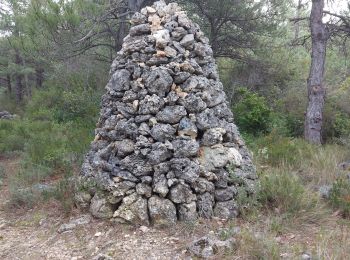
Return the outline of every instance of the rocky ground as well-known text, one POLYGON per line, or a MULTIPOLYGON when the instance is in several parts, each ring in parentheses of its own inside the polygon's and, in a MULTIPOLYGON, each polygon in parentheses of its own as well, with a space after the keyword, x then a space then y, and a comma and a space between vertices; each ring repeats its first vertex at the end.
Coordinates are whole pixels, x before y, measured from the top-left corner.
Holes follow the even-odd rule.
MULTIPOLYGON (((29 210, 8 207, 9 197, 8 183, 5 175, 0 192, 1 199, 0 204, 0 259, 7 259, 11 260, 18 259, 55 259, 60 260, 89 259, 184 259, 190 257, 185 248, 195 239, 207 234, 211 229, 213 223, 202 223, 200 230, 195 230, 196 226, 187 223, 163 229, 148 228, 144 226, 138 227, 116 224, 98 220, 85 213, 74 211, 66 217, 59 205, 53 201, 47 203, 42 207, 29 210)), ((20 160, 15 158, 0 158, 0 164, 8 174, 15 172, 20 160)), ((224 224, 219 221, 220 226, 224 224)))
MULTIPOLYGON (((319 222, 311 223, 305 223, 301 220, 293 219, 294 223, 285 228, 278 225, 278 212, 274 215, 265 215, 260 213, 247 219, 238 219, 228 222, 215 219, 208 222, 201 220, 195 223, 184 223, 175 225, 166 229, 140 226, 134 227, 97 220, 85 213, 74 210, 67 217, 59 204, 53 201, 44 204, 39 208, 30 209, 8 208, 9 195, 7 177, 5 174, 0 193, 0 259, 10 260, 19 259, 55 259, 59 260, 88 259, 97 260, 108 259, 199 259, 189 253, 187 249, 199 238, 205 236, 209 237, 215 233, 223 242, 201 240, 195 245, 204 248, 202 254, 215 254, 208 259, 346 259, 349 254, 350 236, 350 227, 348 221, 340 219, 336 211, 323 220, 321 226, 319 222)), ((5 170, 6 174, 14 173, 19 164, 19 158, 4 158, 0 156, 0 164, 5 170)))

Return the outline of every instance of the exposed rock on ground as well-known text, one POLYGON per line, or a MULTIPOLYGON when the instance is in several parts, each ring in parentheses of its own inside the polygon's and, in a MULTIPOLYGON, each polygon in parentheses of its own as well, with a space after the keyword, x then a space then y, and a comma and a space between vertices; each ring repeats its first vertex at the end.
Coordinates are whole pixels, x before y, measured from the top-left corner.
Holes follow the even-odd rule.
POLYGON ((15 115, 13 115, 7 111, 0 111, 0 120, 3 119, 11 120, 15 118, 15 115))
POLYGON ((210 218, 214 216, 221 218, 234 218, 239 214, 236 199, 239 190, 249 195, 254 194, 257 176, 249 154, 233 121, 233 115, 227 103, 225 94, 217 72, 212 50, 199 26, 191 21, 176 3, 167 5, 162 0, 136 14, 130 19, 133 25, 128 36, 124 40, 123 48, 118 54, 111 67, 111 78, 106 87, 106 93, 102 99, 102 106, 95 139, 82 167, 76 198, 77 203, 83 208, 89 208, 92 215, 99 218, 112 219, 117 222, 145 225, 170 225, 178 220, 193 220, 199 217, 210 218))

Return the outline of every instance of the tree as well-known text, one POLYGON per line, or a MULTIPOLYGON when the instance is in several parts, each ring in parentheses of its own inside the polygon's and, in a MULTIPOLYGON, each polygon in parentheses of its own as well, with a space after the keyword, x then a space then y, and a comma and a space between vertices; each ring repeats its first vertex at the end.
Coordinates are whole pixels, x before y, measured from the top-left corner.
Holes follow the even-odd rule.
POLYGON ((326 26, 323 22, 324 0, 312 0, 312 8, 310 16, 310 26, 312 42, 312 47, 310 73, 308 80, 308 105, 305 118, 305 129, 304 131, 305 139, 310 142, 316 144, 322 144, 322 132, 321 134, 323 119, 323 107, 324 107, 326 91, 323 82, 325 65, 327 44, 329 37, 329 32, 326 26))
POLYGON ((309 23, 311 32, 312 46, 310 72, 307 84, 308 92, 308 104, 305 117, 304 134, 305 139, 311 143, 318 144, 322 144, 323 110, 326 96, 326 92, 323 81, 324 77, 327 46, 328 40, 332 37, 338 37, 343 35, 350 36, 350 19, 345 16, 329 12, 324 10, 325 2, 324 0, 312 0, 312 6, 309 23), (329 23, 324 23, 323 20, 325 14, 338 18, 337 22, 331 19, 329 23))

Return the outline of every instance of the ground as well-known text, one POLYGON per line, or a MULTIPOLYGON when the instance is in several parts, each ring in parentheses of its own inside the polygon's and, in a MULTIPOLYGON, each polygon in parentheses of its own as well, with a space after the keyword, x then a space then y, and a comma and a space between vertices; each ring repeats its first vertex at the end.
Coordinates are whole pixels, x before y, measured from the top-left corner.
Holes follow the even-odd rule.
MULTIPOLYGON (((281 227, 278 211, 273 215, 258 213, 253 217, 226 222, 216 219, 209 221, 202 220, 197 223, 184 223, 165 229, 150 228, 146 231, 139 227, 134 227, 93 219, 90 223, 61 234, 57 232, 60 225, 80 216, 85 213, 74 210, 67 216, 57 203, 52 201, 31 210, 19 208, 9 208, 7 203, 9 199, 8 187, 5 175, 0 195, 0 259, 39 259, 55 259, 59 260, 92 259, 101 253, 116 259, 191 259, 186 250, 187 245, 195 239, 207 234, 211 231, 218 232, 221 239, 234 238, 236 242, 232 248, 216 255, 211 259, 300 259, 302 255, 313 255, 315 259, 347 259, 350 254, 350 233, 349 222, 341 219, 336 212, 331 212, 322 225, 318 223, 304 223, 300 220, 296 221, 287 228, 281 227)), ((13 172, 18 164, 18 158, 0 158, 0 163, 7 173, 13 172)))

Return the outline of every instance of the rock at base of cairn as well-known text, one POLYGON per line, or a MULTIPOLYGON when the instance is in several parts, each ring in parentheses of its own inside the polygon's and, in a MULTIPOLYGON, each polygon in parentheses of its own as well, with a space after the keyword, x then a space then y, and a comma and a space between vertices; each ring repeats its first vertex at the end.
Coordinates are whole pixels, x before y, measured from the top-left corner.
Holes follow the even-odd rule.
POLYGON ((177 5, 158 1, 151 7, 146 7, 132 17, 130 33, 124 40, 123 48, 118 54, 111 67, 111 78, 106 87, 107 92, 102 99, 102 107, 95 138, 83 164, 75 199, 82 208, 88 208, 94 217, 111 219, 117 222, 144 225, 170 225, 178 220, 192 221, 199 217, 208 218, 215 216, 222 218, 233 218, 239 214, 236 199, 238 191, 245 192, 248 196, 254 193, 257 176, 249 154, 233 121, 233 115, 227 104, 226 97, 218 75, 211 47, 198 25, 193 23, 177 5))

